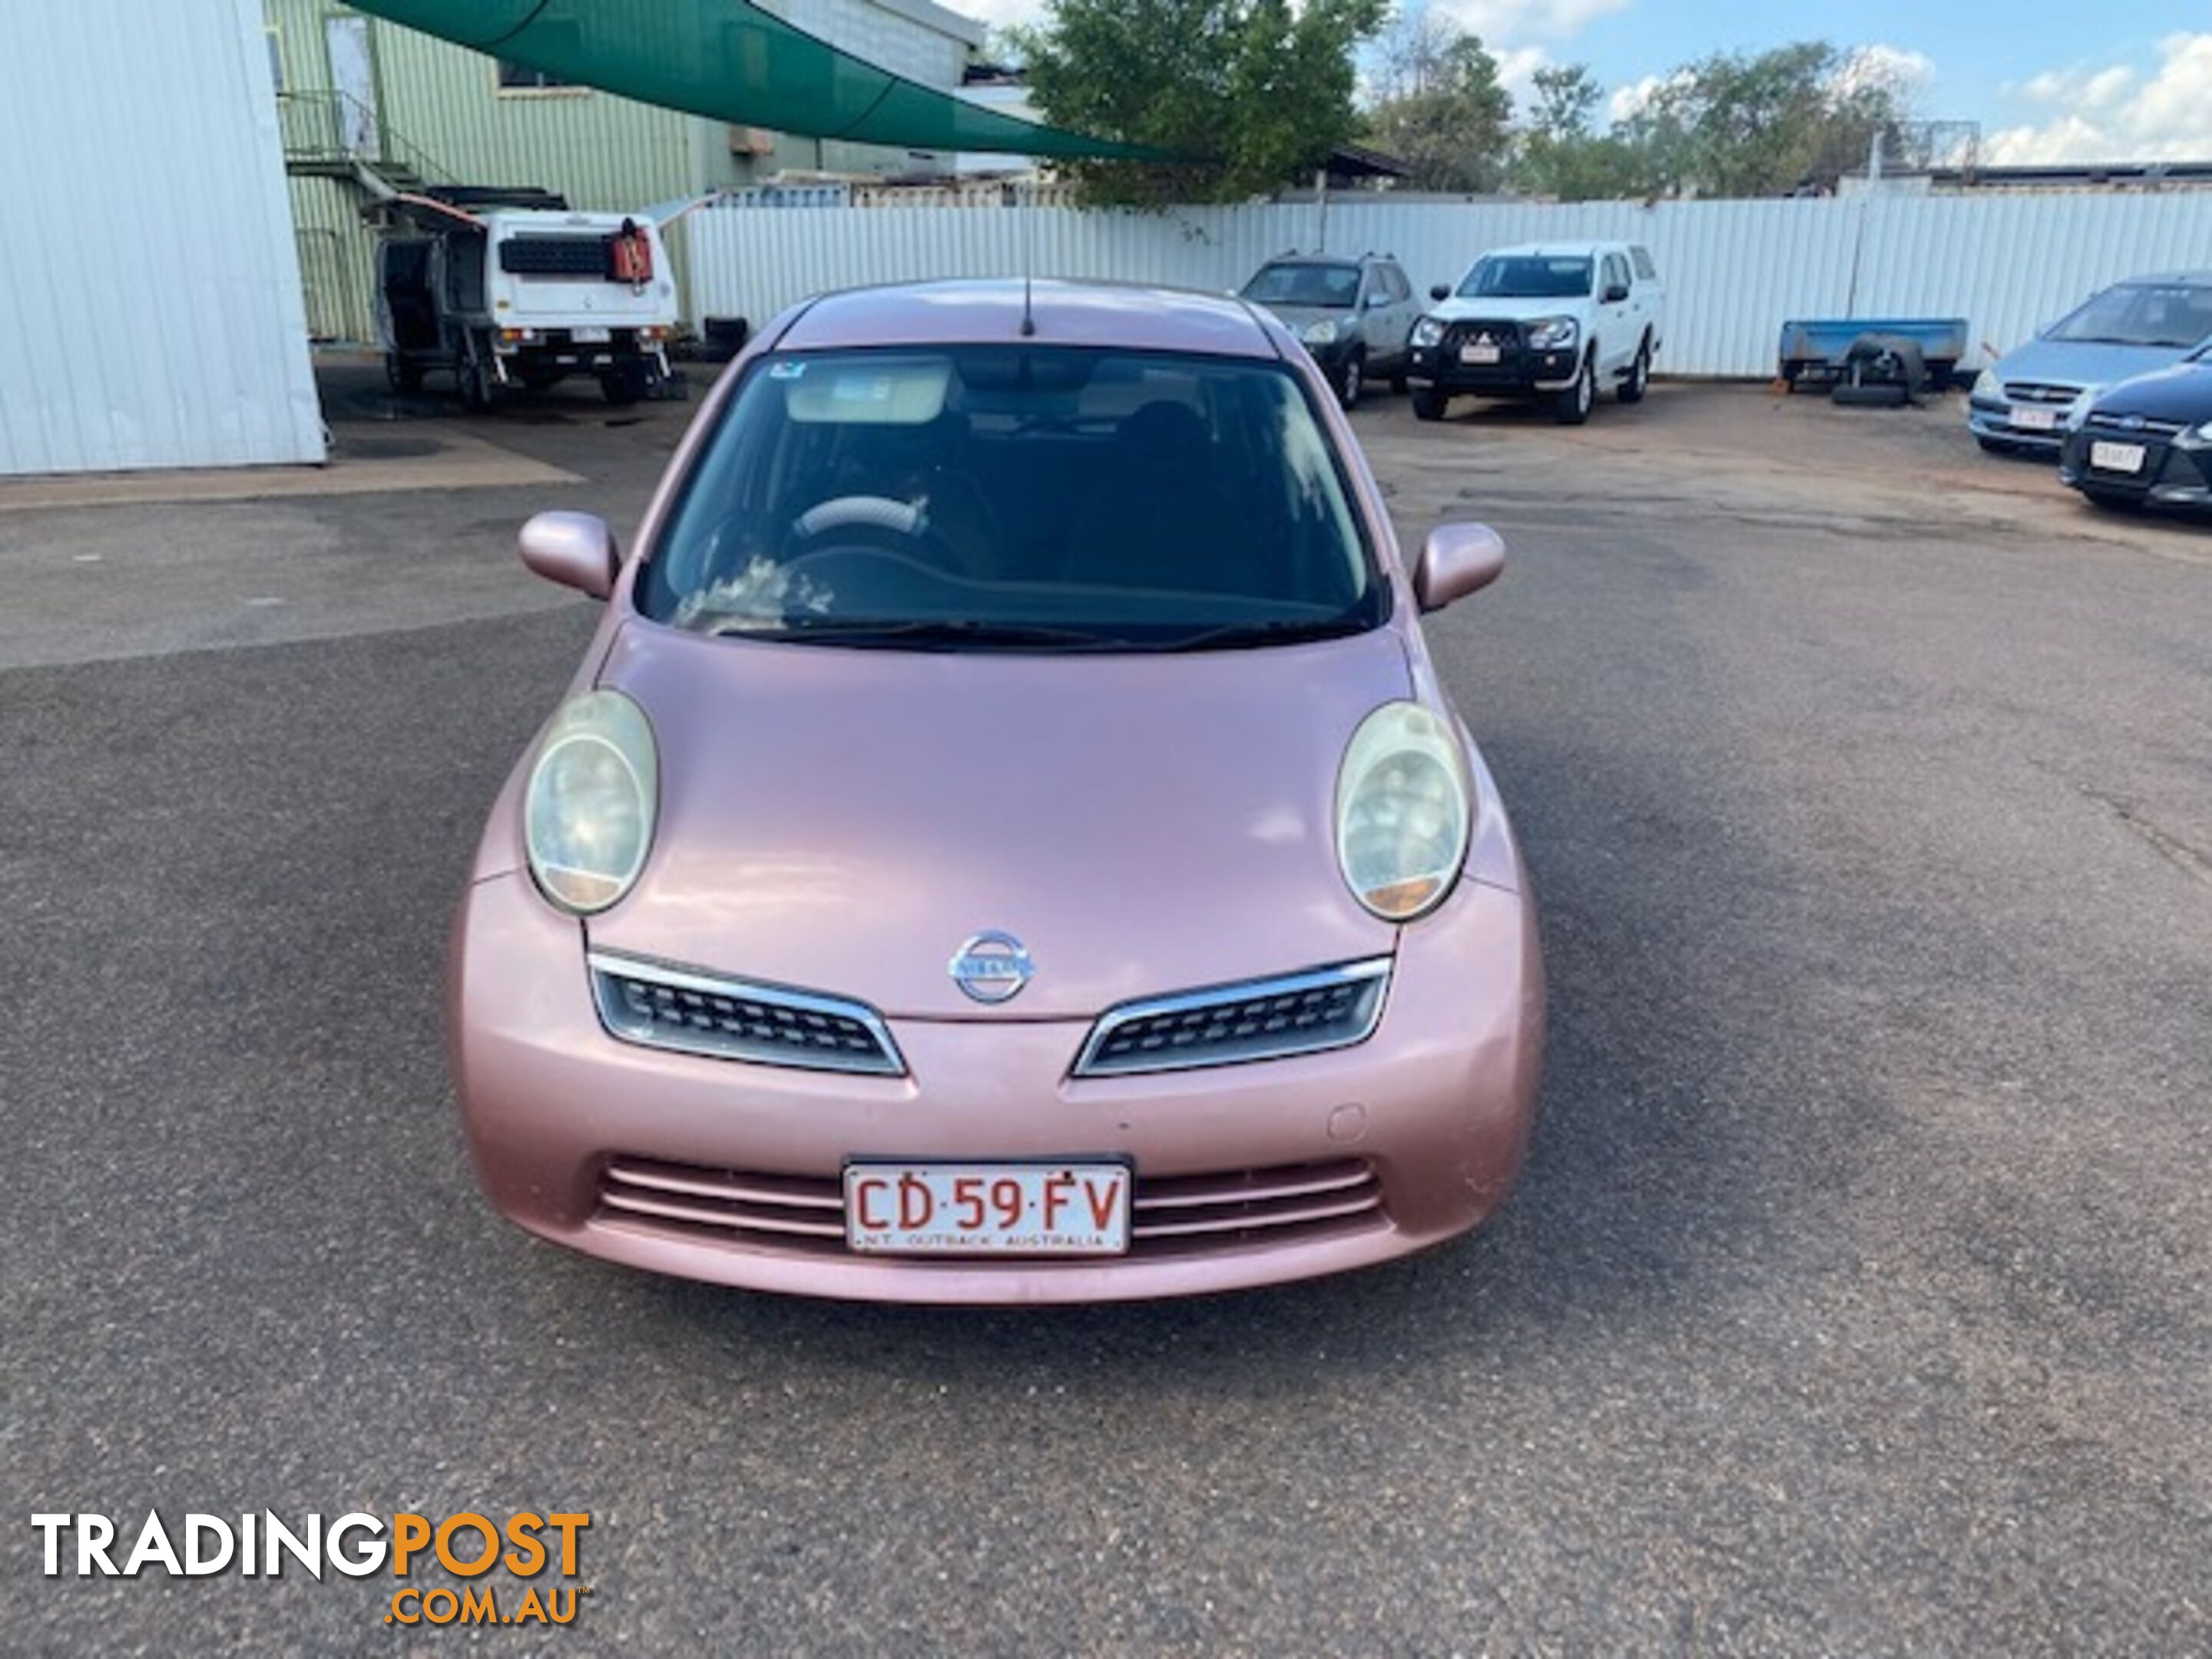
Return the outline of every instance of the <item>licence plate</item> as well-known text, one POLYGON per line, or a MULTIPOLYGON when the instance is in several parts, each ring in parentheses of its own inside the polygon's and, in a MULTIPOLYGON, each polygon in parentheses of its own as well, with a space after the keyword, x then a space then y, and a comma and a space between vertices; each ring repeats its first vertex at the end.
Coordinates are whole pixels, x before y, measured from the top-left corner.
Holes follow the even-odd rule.
POLYGON ((1467 343, 1461 348, 1460 357, 1462 363, 1480 365, 1497 364, 1501 359, 1501 349, 1494 343, 1467 343))
POLYGON ((576 343, 581 344, 608 343, 611 337, 611 329, 605 327, 579 327, 571 330, 571 337, 576 343))
POLYGON ((2014 407, 2009 412, 2010 423, 2018 429, 2030 431, 2053 431, 2058 428, 2061 411, 2052 409, 2014 407))
POLYGON ((2147 456, 2147 447, 2141 445, 2100 441, 2092 443, 2090 459, 2092 468, 2101 471, 2131 474, 2139 473, 2142 470, 2147 456))
POLYGON ((1132 1175, 1128 1165, 1115 1163, 914 1164, 867 1161, 848 1164, 844 1174, 846 1231, 848 1247, 860 1253, 929 1255, 1118 1255, 1127 1251, 1132 1175))

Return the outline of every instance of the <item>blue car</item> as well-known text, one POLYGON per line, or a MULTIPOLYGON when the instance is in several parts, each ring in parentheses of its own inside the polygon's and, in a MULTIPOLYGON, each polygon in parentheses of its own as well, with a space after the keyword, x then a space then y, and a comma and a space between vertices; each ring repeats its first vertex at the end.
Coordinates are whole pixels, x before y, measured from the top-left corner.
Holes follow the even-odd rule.
POLYGON ((2200 352, 2181 364, 2124 383, 2091 398, 2069 419, 2060 466, 2060 479, 2099 506, 2172 507, 2202 514, 2212 508, 2212 352, 2200 352))
POLYGON ((1969 428, 1984 450, 2059 453, 2070 410, 2104 388, 2172 365, 2212 340, 2212 270, 2131 278, 2102 291, 1981 373, 1969 399, 1969 428))

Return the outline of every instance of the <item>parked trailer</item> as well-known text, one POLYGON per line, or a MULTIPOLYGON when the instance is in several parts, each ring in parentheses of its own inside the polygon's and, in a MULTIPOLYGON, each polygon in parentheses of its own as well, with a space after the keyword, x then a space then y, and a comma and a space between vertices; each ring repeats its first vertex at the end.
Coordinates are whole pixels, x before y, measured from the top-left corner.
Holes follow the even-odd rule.
POLYGON ((1968 350, 1968 324, 1966 319, 1796 319, 1782 324, 1778 356, 1778 378, 1793 391, 1801 386, 1832 387, 1849 376, 1855 347, 1869 336, 1916 347, 1925 368, 1927 386, 1937 390, 1948 388, 1968 350))
POLYGON ((481 410, 510 386, 539 391, 572 374, 594 377, 610 403, 628 404, 651 393, 670 379, 665 348, 678 318, 673 278, 658 228, 651 220, 617 214, 575 212, 549 192, 453 186, 418 196, 396 196, 380 206, 390 222, 378 248, 377 317, 393 388, 410 392, 430 373, 452 373, 467 407, 481 410))

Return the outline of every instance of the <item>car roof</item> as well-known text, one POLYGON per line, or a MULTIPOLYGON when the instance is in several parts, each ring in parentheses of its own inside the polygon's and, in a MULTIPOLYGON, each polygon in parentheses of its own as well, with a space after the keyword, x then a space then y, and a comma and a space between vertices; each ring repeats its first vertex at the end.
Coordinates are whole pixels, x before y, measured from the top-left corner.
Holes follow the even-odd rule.
POLYGON ((1292 264, 1346 268, 1356 267, 1364 264, 1388 261, 1392 256, 1376 253, 1357 255, 1345 254, 1288 252, 1271 257, 1262 263, 1268 266, 1292 264))
POLYGON ((1628 244, 1612 240, 1589 240, 1585 241, 1554 241, 1516 245, 1489 250, 1483 257, 1588 257, 1626 249, 1628 244))
POLYGON ((2114 286, 2141 286, 2167 285, 2212 287, 2212 270, 2197 269, 2133 276, 2124 279, 2114 286))
POLYGON ((775 343, 782 349, 846 349, 885 345, 960 344, 1030 343, 1272 358, 1279 355, 1264 324, 1241 300, 1169 288, 1045 279, 1005 278, 952 280, 857 289, 829 294, 806 305, 775 343), (1025 313, 1034 328, 1024 332, 1025 313))

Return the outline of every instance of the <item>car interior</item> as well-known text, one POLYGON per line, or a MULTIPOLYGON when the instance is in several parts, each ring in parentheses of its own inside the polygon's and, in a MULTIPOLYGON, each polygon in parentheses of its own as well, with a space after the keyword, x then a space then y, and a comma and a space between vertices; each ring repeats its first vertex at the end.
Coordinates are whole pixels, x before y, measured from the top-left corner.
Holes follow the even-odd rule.
POLYGON ((1295 379, 1275 368, 1111 354, 1034 351, 961 353, 949 374, 941 360, 871 355, 770 365, 732 410, 721 435, 732 465, 706 463, 659 558, 665 590, 700 625, 734 611, 742 623, 770 623, 788 613, 1018 615, 1211 617, 1220 601, 1304 617, 1352 611, 1370 589, 1370 564, 1339 475, 1295 379))

